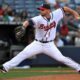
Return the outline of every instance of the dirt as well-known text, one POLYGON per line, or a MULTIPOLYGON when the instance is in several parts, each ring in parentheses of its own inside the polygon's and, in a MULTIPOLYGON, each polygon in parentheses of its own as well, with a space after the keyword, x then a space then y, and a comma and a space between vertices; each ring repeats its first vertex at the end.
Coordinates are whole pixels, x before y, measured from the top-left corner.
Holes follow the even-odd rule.
POLYGON ((0 79, 1 80, 80 80, 80 74, 54 74, 56 75, 52 75, 42 76, 38 76, 30 77, 20 78, 8 79, 0 79))

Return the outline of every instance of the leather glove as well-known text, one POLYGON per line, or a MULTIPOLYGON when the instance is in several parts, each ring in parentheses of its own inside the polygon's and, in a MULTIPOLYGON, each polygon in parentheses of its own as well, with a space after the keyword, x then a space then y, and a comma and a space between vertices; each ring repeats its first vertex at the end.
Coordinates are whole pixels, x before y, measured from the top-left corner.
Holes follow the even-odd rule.
POLYGON ((15 36, 18 41, 20 41, 23 36, 24 36, 26 31, 25 27, 21 26, 19 26, 15 28, 15 36))

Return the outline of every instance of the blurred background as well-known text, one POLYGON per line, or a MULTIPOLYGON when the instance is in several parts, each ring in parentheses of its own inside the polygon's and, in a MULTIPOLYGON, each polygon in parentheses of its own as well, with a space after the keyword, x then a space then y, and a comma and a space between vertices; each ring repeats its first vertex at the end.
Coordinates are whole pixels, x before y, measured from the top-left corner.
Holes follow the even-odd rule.
MULTIPOLYGON (((22 22, 30 18, 38 15, 39 13, 40 12, 36 9, 42 4, 46 2, 43 0, 0 0, 0 64, 4 63, 4 62, 9 60, 13 57, 17 55, 20 51, 24 49, 25 45, 26 46, 33 41, 34 37, 34 28, 32 26, 28 27, 27 31, 26 29, 26 34, 24 36, 21 41, 16 40, 14 31, 15 27, 16 27, 22 24, 22 22)), ((58 47, 63 54, 63 55, 68 56, 80 63, 80 20, 78 20, 76 21, 73 16, 67 13, 66 14, 66 15, 62 21, 61 20, 59 24, 58 24, 56 37, 54 41, 56 46, 58 47)), ((23 65, 38 66, 49 66, 62 65, 62 64, 53 60, 49 57, 45 55, 41 54, 39 55, 38 55, 31 57, 31 58, 24 61, 19 65, 23 65)), ((51 6, 53 11, 54 9, 55 11, 55 9, 60 7, 67 6, 75 10, 80 14, 80 0, 54 0, 52 1, 56 1, 56 5, 54 6, 55 7, 51 6)))

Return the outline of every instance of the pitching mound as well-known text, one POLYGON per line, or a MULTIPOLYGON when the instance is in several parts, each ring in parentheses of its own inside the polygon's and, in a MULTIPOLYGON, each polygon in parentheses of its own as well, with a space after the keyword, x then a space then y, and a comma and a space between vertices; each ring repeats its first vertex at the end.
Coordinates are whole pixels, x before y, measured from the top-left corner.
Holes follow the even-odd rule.
MULTIPOLYGON (((56 73, 55 75, 47 75, 47 76, 34 76, 34 77, 27 77, 27 78, 14 78, 14 79, 7 79, 7 80, 80 80, 80 74, 60 74, 60 75, 59 74, 57 75, 56 73)), ((6 80, 6 79, 2 79, 2 80, 6 80)), ((1 79, 0 79, 1 80, 1 79)))

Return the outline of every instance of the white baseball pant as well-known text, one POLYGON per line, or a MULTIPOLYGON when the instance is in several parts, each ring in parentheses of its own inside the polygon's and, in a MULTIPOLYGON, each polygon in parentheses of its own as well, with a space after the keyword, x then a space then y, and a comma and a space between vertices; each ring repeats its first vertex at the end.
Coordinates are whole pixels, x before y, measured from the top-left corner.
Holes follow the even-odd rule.
POLYGON ((80 65, 71 59, 62 55, 60 51, 58 49, 53 42, 46 43, 42 43, 37 41, 33 41, 31 44, 26 47, 25 48, 24 50, 20 52, 20 53, 9 61, 3 64, 3 67, 8 71, 10 69, 11 69, 16 66, 24 60, 34 55, 36 55, 42 53, 43 53, 49 56, 62 63, 78 71, 79 69, 80 71, 80 65))

